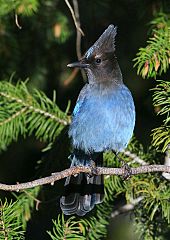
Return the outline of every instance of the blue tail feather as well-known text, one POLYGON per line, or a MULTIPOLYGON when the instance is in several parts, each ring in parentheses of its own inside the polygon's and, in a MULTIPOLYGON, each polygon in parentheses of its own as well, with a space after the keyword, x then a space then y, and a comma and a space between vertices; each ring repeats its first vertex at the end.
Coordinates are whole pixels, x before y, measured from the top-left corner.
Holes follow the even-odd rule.
MULTIPOLYGON (((82 216, 93 209, 95 205, 102 202, 103 200, 104 195, 104 191, 103 176, 89 176, 89 175, 85 173, 81 173, 77 175, 79 176, 71 176, 67 177, 65 184, 65 190, 63 195, 60 200, 60 205, 62 210, 65 215, 78 214, 76 215, 82 216)), ((103 158, 102 153, 94 154, 90 155, 90 156, 84 153, 79 151, 80 152, 75 152, 73 155, 72 162, 71 166, 77 166, 82 165, 86 166, 90 164, 91 160, 91 158, 95 161, 96 165, 97 166, 101 166, 103 161, 103 158)))

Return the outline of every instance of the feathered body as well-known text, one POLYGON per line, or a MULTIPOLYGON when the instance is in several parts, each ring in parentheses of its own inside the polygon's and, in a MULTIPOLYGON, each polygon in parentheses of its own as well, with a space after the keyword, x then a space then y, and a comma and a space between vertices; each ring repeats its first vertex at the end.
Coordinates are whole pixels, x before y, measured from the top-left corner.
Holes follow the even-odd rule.
MULTIPOLYGON (((70 67, 77 67, 84 68, 87 74, 88 81, 80 92, 73 114, 72 122, 69 129, 69 137, 71 138, 74 151, 72 157, 72 166, 83 165, 90 165, 93 160, 97 166, 102 166, 102 152, 110 150, 117 153, 122 151, 127 145, 132 136, 135 123, 135 109, 132 96, 128 88, 123 83, 122 76, 115 54, 115 43, 116 28, 112 25, 110 25, 92 47, 88 50, 84 56, 79 62, 67 65, 70 67)), ((75 214, 82 216, 94 208, 94 206, 102 201, 104 195, 103 188, 103 180, 102 176, 94 176, 90 177, 86 174, 82 173, 75 177, 67 177, 65 185, 65 194, 61 199, 60 204, 63 211, 66 215, 75 214)))
POLYGON ((113 83, 109 82, 106 87, 103 83, 93 84, 86 84, 80 93, 79 99, 76 105, 71 125, 69 131, 69 135, 72 139, 72 143, 74 148, 83 150, 85 152, 102 152, 108 150, 113 150, 118 153, 126 147, 129 141, 132 136, 132 130, 134 127, 134 117, 135 113, 133 101, 131 94, 127 87, 123 84, 120 84, 115 87, 113 83), (88 98, 84 97, 87 93, 88 98))

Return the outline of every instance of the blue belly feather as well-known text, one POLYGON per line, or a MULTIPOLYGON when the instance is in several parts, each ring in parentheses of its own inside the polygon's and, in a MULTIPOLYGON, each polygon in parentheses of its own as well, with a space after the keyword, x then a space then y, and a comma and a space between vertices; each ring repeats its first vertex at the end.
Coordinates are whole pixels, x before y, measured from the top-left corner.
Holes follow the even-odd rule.
MULTIPOLYGON (((90 88, 91 95, 88 94, 88 99, 79 99, 74 109, 72 122, 70 126, 69 133, 70 138, 71 136, 73 147, 75 148, 83 150, 86 152, 100 152, 108 150, 112 150, 116 152, 122 151, 127 145, 129 141, 132 136, 135 123, 135 109, 132 97, 130 92, 125 85, 120 85, 119 87, 105 91, 100 92, 100 86, 93 89, 90 88)), ((83 91, 88 91, 87 85, 83 91)))

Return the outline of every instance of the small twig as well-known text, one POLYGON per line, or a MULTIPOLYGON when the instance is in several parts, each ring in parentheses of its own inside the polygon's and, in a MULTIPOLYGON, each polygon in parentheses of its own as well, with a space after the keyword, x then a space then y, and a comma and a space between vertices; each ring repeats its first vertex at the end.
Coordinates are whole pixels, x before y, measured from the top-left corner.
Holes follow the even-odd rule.
POLYGON ((27 107, 25 107, 23 108, 17 112, 13 114, 13 115, 1 122, 0 121, 0 126, 4 126, 3 125, 8 123, 11 122, 11 121, 19 116, 27 110, 27 107))
MULTIPOLYGON (((35 106, 28 104, 30 103, 25 102, 21 99, 16 97, 14 97, 4 92, 0 92, 0 96, 2 96, 6 98, 21 104, 25 107, 24 110, 22 111, 25 111, 25 108, 26 108, 34 112, 38 113, 56 121, 57 122, 62 123, 60 124, 66 125, 70 124, 70 119, 64 120, 65 119, 61 119, 55 115, 51 113, 45 111, 39 108, 36 108, 35 106)), ((18 116, 18 113, 21 114, 19 113, 21 112, 17 112, 15 116, 15 113, 9 120, 10 120, 18 116)), ((2 125, 5 122, 1 122, 0 124, 2 125)), ((8 121, 8 119, 6 120, 8 121)))
MULTIPOLYGON (((81 35, 80 30, 79 32, 77 28, 76 41, 76 51, 78 60, 80 60, 82 56, 81 51, 81 35)), ((75 16, 77 24, 79 27, 80 29, 81 27, 79 12, 79 9, 77 0, 73 0, 73 4, 75 16)), ((86 76, 84 71, 82 70, 81 69, 81 74, 83 78, 84 82, 86 80, 86 76)))
MULTIPOLYGON (((164 165, 166 166, 170 166, 170 145, 168 145, 166 152, 164 165)), ((170 180, 170 173, 163 172, 162 175, 162 176, 168 180, 170 180)))
POLYGON ((111 214, 111 218, 113 218, 117 216, 122 213, 128 212, 134 209, 134 208, 138 203, 142 201, 144 197, 142 196, 137 197, 139 198, 133 199, 129 202, 131 203, 128 203, 122 206, 113 212, 111 214))
POLYGON ((22 29, 22 27, 19 23, 18 20, 18 16, 15 12, 15 20, 16 26, 20 29, 22 29))
POLYGON ((72 17, 74 21, 74 23, 76 27, 76 28, 82 35, 83 36, 84 36, 84 32, 82 30, 79 26, 76 20, 75 14, 73 9, 68 0, 65 0, 65 2, 69 9, 71 13, 72 17))
POLYGON ((65 86, 69 85, 76 76, 79 70, 77 69, 79 68, 77 68, 73 69, 73 70, 70 75, 69 75, 67 79, 64 80, 64 86, 65 86))
POLYGON ((142 159, 140 158, 135 154, 130 152, 131 151, 125 150, 122 152, 127 156, 132 159, 132 161, 128 163, 130 164, 134 163, 138 163, 143 166, 146 165, 150 165, 142 159))
MULTIPOLYGON (((76 51, 78 59, 81 59, 82 56, 81 51, 81 35, 80 31, 77 30, 76 45, 76 51)), ((77 24, 79 27, 80 29, 81 27, 80 22, 79 11, 78 4, 77 0, 73 0, 73 4, 75 15, 76 20, 77 24)))
POLYGON ((8 240, 8 232, 5 226, 4 219, 4 212, 3 205, 1 205, 0 208, 0 226, 2 226, 0 229, 1 233, 2 231, 4 235, 4 240, 8 240))
MULTIPOLYGON (((19 184, 11 185, 4 184, 0 183, 0 188, 1 190, 12 191, 17 191, 34 187, 46 184, 54 183, 54 182, 69 176, 78 174, 82 172, 92 174, 94 173, 94 168, 90 167, 82 166, 78 166, 76 167, 72 167, 63 171, 54 173, 50 176, 42 178, 29 182, 19 184)), ((170 166, 160 165, 149 165, 145 166, 141 166, 136 168, 131 168, 131 175, 135 175, 143 173, 154 172, 166 172, 170 173, 170 166)), ((115 168, 97 167, 95 170, 95 174, 98 175, 115 175, 124 176, 126 173, 126 168, 122 167, 123 168, 115 168)))
POLYGON ((36 202, 36 210, 38 211, 39 206, 41 202, 40 200, 36 198, 27 191, 23 189, 22 191, 36 202))

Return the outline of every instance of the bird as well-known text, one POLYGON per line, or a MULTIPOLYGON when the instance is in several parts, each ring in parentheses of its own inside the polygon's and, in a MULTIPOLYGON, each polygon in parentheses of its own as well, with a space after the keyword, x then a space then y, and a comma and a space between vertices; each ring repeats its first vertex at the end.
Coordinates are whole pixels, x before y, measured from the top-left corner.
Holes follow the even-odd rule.
MULTIPOLYGON (((71 140, 73 151, 70 156, 71 166, 102 166, 103 162, 103 153, 107 151, 113 151, 116 155, 126 148, 133 134, 135 123, 135 106, 131 92, 123 82, 122 74, 115 53, 115 39, 117 32, 117 27, 112 24, 111 23, 94 44, 90 47, 79 61, 69 64, 66 66, 73 68, 73 67, 83 69, 87 76, 87 81, 80 92, 72 116, 72 120, 68 130, 68 134, 71 140)), ((85 173, 81 173, 75 176, 70 176, 66 178, 63 195, 60 199, 60 206, 64 215, 70 215, 75 214, 79 216, 83 216, 92 210, 95 206, 103 201, 104 195, 104 189, 103 176, 91 175, 85 173)))

